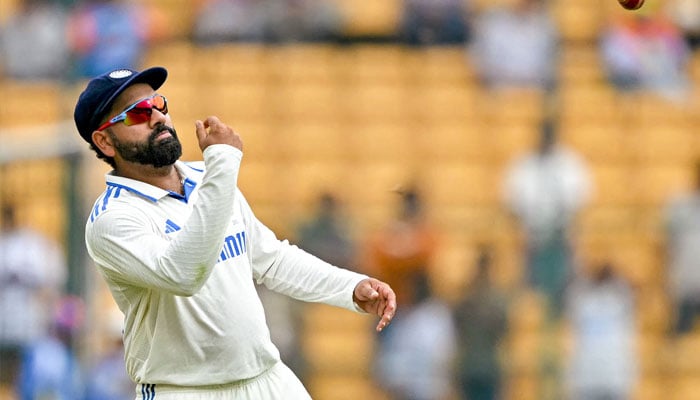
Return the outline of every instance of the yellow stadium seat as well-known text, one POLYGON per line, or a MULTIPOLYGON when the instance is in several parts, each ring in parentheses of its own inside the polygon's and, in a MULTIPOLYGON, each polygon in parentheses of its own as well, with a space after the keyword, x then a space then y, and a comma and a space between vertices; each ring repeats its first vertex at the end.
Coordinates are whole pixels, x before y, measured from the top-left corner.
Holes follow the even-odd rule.
POLYGON ((338 100, 343 110, 341 118, 349 119, 357 121, 367 121, 373 123, 379 121, 401 121, 407 117, 407 88, 401 84, 384 83, 370 84, 359 84, 348 81, 345 85, 341 86, 341 94, 338 100))
POLYGON ((267 66, 276 51, 271 51, 265 46, 260 44, 240 43, 223 43, 209 46, 195 46, 195 52, 198 56, 189 60, 195 70, 200 72, 186 78, 195 80, 205 83, 210 83, 222 84, 228 87, 238 84, 257 84, 268 81, 269 75, 267 66))
MULTIPOLYGON (((143 67, 163 66, 168 69, 169 75, 169 82, 175 80, 189 80, 198 77, 200 72, 198 66, 197 57, 199 49, 188 40, 172 40, 149 47, 144 55, 142 63, 143 67)), ((165 2, 171 0, 161 0, 165 2)))
POLYGON ((0 93, 3 98, 3 103, 0 109, 0 127, 8 128, 13 127, 49 125, 72 119, 72 108, 69 109, 63 96, 63 89, 60 83, 51 81, 28 81, 0 80, 0 93))
POLYGON ((323 161, 333 163, 342 163, 351 160, 356 153, 363 150, 351 148, 356 143, 351 137, 352 133, 347 129, 340 128, 337 123, 311 120, 306 122, 302 118, 289 121, 281 131, 276 134, 276 143, 269 145, 277 148, 279 157, 290 160, 296 160, 300 163, 316 161, 323 161))
POLYGON ((465 128, 482 118, 481 107, 482 94, 480 88, 468 82, 457 82, 423 81, 415 84, 410 83, 405 85, 404 101, 406 118, 412 118, 429 123, 453 123, 462 124, 465 128))
POLYGON ((623 163, 633 161, 638 133, 631 130, 616 121, 608 122, 592 119, 580 119, 578 120, 563 120, 560 126, 561 141, 582 156, 588 163, 623 163))
MULTIPOLYGON (((262 69, 266 71, 271 78, 280 83, 303 85, 309 84, 314 85, 331 85, 343 77, 343 72, 347 66, 345 59, 348 56, 346 52, 330 45, 314 44, 296 44, 272 47, 267 48, 267 56, 265 61, 266 67, 262 69)), ((260 71, 260 63, 256 66, 250 65, 260 71)))
POLYGON ((268 112, 280 118, 297 122, 313 123, 318 120, 331 122, 337 120, 338 116, 343 114, 346 103, 341 100, 347 94, 335 85, 323 82, 300 82, 289 81, 276 85, 274 95, 267 97, 266 103, 269 108, 268 112))
POLYGON ((583 2, 569 1, 563 1, 559 0, 552 3, 553 14, 562 37, 565 42, 575 42, 594 43, 597 39, 604 22, 602 8, 604 0, 596 0, 583 2))
POLYGON ((495 165, 505 166, 512 161, 534 150, 539 140, 541 129, 539 121, 531 121, 503 118, 505 119, 487 122, 483 133, 488 136, 492 143, 492 147, 495 165))
POLYGON ((539 376, 533 373, 523 373, 510 376, 506 379, 504 387, 504 399, 531 400, 537 400, 541 399, 541 380, 539 376))
POLYGON ((426 165, 420 172, 424 182, 426 199, 434 207, 440 208, 444 207, 449 208, 463 206, 489 206, 497 203, 500 198, 500 183, 499 178, 489 166, 482 163, 470 163, 466 160, 450 162, 437 161, 426 165))
POLYGON ((558 71, 561 86, 573 86, 583 84, 605 82, 606 78, 600 55, 600 50, 596 43, 580 43, 564 46, 560 52, 559 69, 558 71))
POLYGON ((601 163, 591 164, 589 168, 592 174, 593 186, 595 190, 591 206, 631 206, 637 203, 636 185, 634 165, 623 162, 612 162, 608 163, 601 163))
POLYGON ((281 199, 284 199, 286 187, 286 177, 282 176, 279 162, 275 163, 268 160, 257 161, 244 159, 238 179, 238 184, 251 204, 268 205, 279 206, 281 199))
POLYGON ((539 123, 544 118, 548 99, 544 91, 537 89, 514 88, 500 90, 484 91, 481 96, 481 105, 480 112, 491 122, 507 121, 528 124, 539 123))
POLYGON ((315 205, 318 195, 323 191, 330 191, 342 199, 352 196, 347 187, 348 176, 350 173, 344 163, 330 160, 294 160, 284 163, 280 163, 275 174, 277 185, 282 186, 281 198, 277 200, 277 204, 285 207, 286 211, 293 215, 310 210, 315 205))
POLYGON ((646 164, 653 164, 666 163, 691 165, 696 159, 700 159, 699 145, 700 141, 697 134, 695 125, 687 122, 659 122, 640 123, 640 126, 629 132, 627 136, 629 145, 627 146, 636 152, 639 162, 646 164))
POLYGON ((580 121, 600 121, 606 123, 621 119, 622 115, 620 105, 620 97, 610 85, 605 82, 595 81, 583 81, 578 84, 563 84, 562 89, 558 96, 558 113, 562 120, 570 120, 574 125, 580 121))
POLYGON ((470 53, 467 52, 464 46, 428 46, 428 47, 416 49, 414 53, 415 57, 416 78, 420 83, 436 84, 440 83, 456 85, 477 84, 477 79, 476 74, 470 53))
POLYGON ((351 374, 314 374, 305 382, 312 397, 320 399, 349 400, 365 399, 386 400, 392 399, 379 388, 375 386, 370 378, 351 374))
POLYGON ((371 84, 398 85, 408 83, 408 79, 412 77, 411 73, 416 60, 412 51, 404 47, 395 45, 357 45, 341 51, 340 61, 344 64, 340 68, 343 78, 352 84, 371 84))
POLYGON ((360 2, 353 0, 333 0, 340 8, 342 14, 345 16, 346 22, 344 29, 344 34, 351 37, 382 36, 390 36, 396 33, 400 16, 402 6, 402 2, 399 0, 360 2))
POLYGON ((673 197, 688 191, 693 187, 694 182, 692 170, 689 165, 678 162, 677 163, 649 164, 642 164, 635 169, 636 179, 636 191, 632 191, 635 195, 634 200, 636 205, 649 206, 663 206, 673 197))
POLYGON ((390 162, 409 167, 415 162, 419 162, 415 156, 415 148, 413 136, 421 134, 413 131, 410 125, 392 121, 383 121, 379 120, 372 122, 360 122, 344 124, 340 129, 344 132, 346 147, 342 150, 351 155, 351 159, 359 163, 379 161, 390 162))
POLYGON ((425 163, 442 162, 457 162, 472 163, 478 161, 488 162, 494 155, 494 149, 496 145, 487 131, 486 125, 478 119, 470 120, 444 120, 436 119, 432 121, 418 121, 412 128, 413 133, 409 134, 410 140, 414 142, 417 154, 425 163))

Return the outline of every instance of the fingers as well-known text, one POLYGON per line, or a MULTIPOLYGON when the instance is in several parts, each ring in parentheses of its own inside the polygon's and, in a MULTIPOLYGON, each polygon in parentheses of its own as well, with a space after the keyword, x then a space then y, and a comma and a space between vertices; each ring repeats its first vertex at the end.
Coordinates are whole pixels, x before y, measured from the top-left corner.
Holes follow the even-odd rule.
POLYGON ((203 121, 199 120, 195 121, 196 133, 200 148, 203 151, 207 147, 214 144, 227 144, 242 150, 242 141, 239 135, 230 127, 222 122, 216 116, 210 116, 203 121))
POLYGON ((372 282, 370 280, 362 281, 362 285, 358 289, 358 299, 362 301, 371 301, 376 300, 379 296, 379 292, 372 286, 372 282))
POLYGON ((199 143, 201 144, 204 140, 206 138, 207 134, 204 124, 201 120, 196 120, 195 123, 196 135, 199 143))
POLYGON ((381 318, 376 327, 376 331, 380 332, 390 323, 394 316, 396 312, 397 307, 395 294, 391 288, 387 285, 385 283, 381 289, 380 289, 382 293, 380 293, 382 303, 380 307, 378 307, 378 314, 381 318))
POLYGON ((371 313, 375 313, 381 318, 376 327, 377 332, 382 331, 391 321, 395 315, 397 307, 395 293, 388 284, 373 278, 368 278, 358 282, 353 294, 353 300, 365 311, 371 313))

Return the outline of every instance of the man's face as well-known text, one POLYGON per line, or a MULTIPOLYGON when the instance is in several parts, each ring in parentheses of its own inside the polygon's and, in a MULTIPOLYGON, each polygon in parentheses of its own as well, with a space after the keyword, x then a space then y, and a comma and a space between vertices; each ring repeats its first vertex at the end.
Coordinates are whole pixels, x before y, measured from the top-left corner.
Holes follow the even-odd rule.
MULTIPOLYGON (((152 166, 157 168, 173 164, 182 154, 182 147, 175 130, 171 125, 170 116, 153 109, 150 121, 129 126, 123 123, 119 123, 107 129, 107 133, 111 140, 115 150, 115 160, 119 159, 129 162, 152 166)), ((112 109, 110 115, 117 114, 134 103, 151 96, 155 93, 149 85, 137 84, 130 87, 119 96, 112 109)))

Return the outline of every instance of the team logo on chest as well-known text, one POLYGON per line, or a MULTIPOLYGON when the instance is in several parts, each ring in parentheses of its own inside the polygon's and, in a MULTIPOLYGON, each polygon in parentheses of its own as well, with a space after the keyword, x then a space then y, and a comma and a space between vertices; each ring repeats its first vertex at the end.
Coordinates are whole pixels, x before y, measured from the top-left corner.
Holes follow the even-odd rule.
POLYGON ((227 236, 224 240, 224 244, 217 263, 220 262, 225 261, 231 258, 240 256, 247 253, 247 243, 245 231, 242 231, 235 234, 227 236))

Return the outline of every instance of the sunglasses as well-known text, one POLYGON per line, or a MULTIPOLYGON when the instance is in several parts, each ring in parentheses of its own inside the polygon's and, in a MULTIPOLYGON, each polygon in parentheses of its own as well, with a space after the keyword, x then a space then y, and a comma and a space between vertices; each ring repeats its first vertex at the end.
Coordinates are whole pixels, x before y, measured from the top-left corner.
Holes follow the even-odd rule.
POLYGON ((122 112, 112 118, 97 129, 101 131, 111 126, 123 121, 125 125, 130 126, 143 123, 149 121, 154 108, 163 114, 168 114, 167 99, 162 95, 156 94, 148 98, 139 101, 129 106, 122 112))

